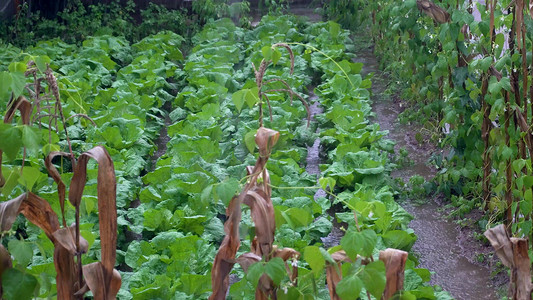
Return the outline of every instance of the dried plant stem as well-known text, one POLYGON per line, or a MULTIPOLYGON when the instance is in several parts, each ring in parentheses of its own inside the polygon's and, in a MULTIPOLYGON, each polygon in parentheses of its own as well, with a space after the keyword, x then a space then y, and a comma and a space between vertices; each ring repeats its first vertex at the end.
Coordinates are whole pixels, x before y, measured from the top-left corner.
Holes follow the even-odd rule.
MULTIPOLYGON (((78 281, 78 289, 80 289, 83 285, 83 275, 82 262, 81 258, 82 252, 80 248, 80 229, 79 225, 80 221, 80 209, 79 205, 76 205, 75 210, 75 216, 76 220, 75 227, 76 234, 75 238, 76 252, 77 261, 78 281)), ((83 299, 83 295, 81 295, 76 298, 80 299, 83 299)))
POLYGON ((91 118, 85 114, 83 114, 79 113, 81 114, 76 114, 71 116, 66 119, 66 121, 67 121, 76 117, 80 117, 85 119, 89 121, 95 126, 97 126, 97 125, 92 118, 91 118))
MULTIPOLYGON (((268 67, 273 61, 263 59, 260 64, 259 69, 252 63, 255 74, 256 84, 258 88, 259 122, 259 127, 263 127, 264 110, 263 109, 264 100, 265 98, 269 109, 271 123, 273 121, 272 110, 269 97, 268 97, 267 93, 272 92, 284 92, 289 94, 290 98, 290 102, 291 106, 294 95, 298 97, 304 105, 307 113, 307 127, 309 127, 311 115, 308 103, 299 94, 294 91, 286 81, 278 78, 271 79, 264 81, 265 74, 268 67), (263 91, 263 86, 275 82, 281 82, 287 89, 271 89, 263 91)), ((291 64, 290 73, 292 76, 294 69, 294 54, 288 43, 278 43, 271 46, 274 47, 282 47, 288 50, 291 64)))

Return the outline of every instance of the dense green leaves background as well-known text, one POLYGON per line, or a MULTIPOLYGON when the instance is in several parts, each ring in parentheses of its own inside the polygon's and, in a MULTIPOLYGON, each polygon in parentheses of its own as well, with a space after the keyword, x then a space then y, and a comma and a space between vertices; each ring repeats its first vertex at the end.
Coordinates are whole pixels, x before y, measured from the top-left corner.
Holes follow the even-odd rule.
MULTIPOLYGON (((407 227, 410 217, 394 200, 394 194, 388 186, 390 166, 387 155, 393 150, 381 138, 386 134, 368 121, 371 111, 368 89, 371 85, 371 75, 363 79, 360 73, 362 65, 351 62, 354 46, 349 33, 333 22, 311 24, 290 16, 266 16, 256 28, 249 30, 237 27, 228 18, 209 23, 191 39, 192 48, 183 56, 184 37, 169 31, 161 31, 132 44, 124 38, 104 34, 86 38, 80 45, 68 44, 56 39, 39 42, 23 51, 7 45, 2 50, 0 97, 21 92, 27 79, 19 76, 29 60, 35 60, 40 70, 48 63, 57 76, 65 115, 69 118, 66 125, 74 152, 78 153, 99 145, 105 145, 114 160, 117 177, 117 202, 119 233, 117 263, 123 279, 119 299, 185 299, 206 298, 210 292, 210 272, 216 250, 224 235, 225 208, 231 198, 242 186, 246 165, 253 165, 256 158, 253 134, 258 127, 254 69, 265 56, 277 62, 267 70, 265 79, 281 78, 306 99, 313 86, 325 111, 310 128, 305 127, 307 113, 299 101, 291 104, 288 95, 276 92, 268 93, 273 112, 264 118, 265 126, 279 131, 281 136, 268 163, 271 178, 276 221, 276 243, 281 247, 291 247, 302 253, 297 287, 290 286, 283 263, 278 259, 254 264, 246 276, 239 267, 232 272, 240 280, 231 287, 229 297, 237 300, 252 295, 258 278, 265 273, 281 286, 280 297, 327 298, 324 267, 335 250, 344 249, 354 261, 341 267, 345 278, 340 285, 341 296, 370 292, 379 299, 384 287, 384 265, 378 261, 362 267, 356 255, 376 258, 379 251, 389 246, 409 250, 416 238, 407 227), (317 126, 326 157, 320 179, 305 172, 307 146, 315 140, 317 126), (334 217, 347 225, 346 234, 337 247, 325 250, 322 239, 332 230, 332 217, 326 214, 333 204, 339 207, 334 217), (295 74, 291 76, 288 56, 283 49, 272 50, 271 45, 280 42, 289 42, 295 54, 295 74), (329 187, 329 196, 315 199, 314 195, 319 186, 329 187), (166 147, 165 153, 153 160, 156 149, 166 147), (95 125, 76 114, 87 114, 95 125), (356 227, 354 213, 360 221, 356 227)), ((0 148, 6 153, 2 170, 9 182, 0 191, 0 200, 4 201, 26 190, 33 190, 50 202, 55 211, 60 211, 56 187, 45 173, 41 157, 51 149, 65 150, 67 146, 62 128, 49 137, 48 132, 14 123, 1 126, 0 148), (19 176, 23 145, 30 150, 23 173, 19 176)), ((39 229, 20 218, 15 225, 16 235, 8 235, 2 241, 15 258, 16 268, 11 270, 19 285, 4 283, 6 295, 23 300, 32 296, 51 297, 55 295, 55 271, 52 263, 53 246, 39 229)), ((98 260, 99 245, 96 204, 96 168, 89 163, 89 179, 83 200, 81 233, 91 246, 83 263, 98 260)), ((245 209, 241 225, 242 251, 249 251, 254 229, 249 210, 245 209)), ((414 268, 415 260, 411 256, 408 266, 410 289, 419 291, 430 276, 414 268)), ((72 176, 68 162, 56 161, 65 180, 72 176)), ((67 206, 65 215, 69 224, 74 221, 73 207, 67 206)), ((433 297, 433 289, 424 289, 427 297, 433 297)))

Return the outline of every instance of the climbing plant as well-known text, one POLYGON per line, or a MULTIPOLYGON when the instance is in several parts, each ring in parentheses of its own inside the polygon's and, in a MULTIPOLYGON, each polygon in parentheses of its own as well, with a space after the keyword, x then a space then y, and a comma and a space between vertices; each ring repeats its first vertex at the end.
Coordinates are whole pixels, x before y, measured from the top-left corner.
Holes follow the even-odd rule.
POLYGON ((453 199, 475 199, 476 206, 487 212, 489 221, 501 220, 505 223, 509 232, 517 236, 531 236, 532 190, 533 186, 531 162, 533 157, 531 122, 533 93, 532 77, 533 35, 533 4, 529 1, 486 1, 486 5, 473 1, 447 1, 410 0, 400 3, 389 1, 361 2, 361 10, 374 17, 368 20, 376 46, 376 50, 387 70, 402 81, 403 95, 419 112, 409 111, 419 119, 440 126, 439 140, 443 147, 451 147, 451 151, 445 156, 434 159, 439 171, 436 178, 440 190, 453 199))

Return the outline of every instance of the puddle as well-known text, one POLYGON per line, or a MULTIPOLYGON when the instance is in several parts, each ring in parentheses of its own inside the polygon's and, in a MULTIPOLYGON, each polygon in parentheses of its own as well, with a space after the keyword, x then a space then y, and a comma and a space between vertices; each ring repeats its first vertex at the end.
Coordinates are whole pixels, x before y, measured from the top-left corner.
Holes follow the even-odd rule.
MULTIPOLYGON (((312 145, 307 147, 306 172, 317 176, 317 182, 320 177, 320 171, 319 164, 321 163, 320 152, 320 140, 318 137, 312 145)), ((338 223, 335 216, 336 208, 332 206, 327 212, 331 217, 333 225, 331 232, 326 237, 322 237, 323 246, 327 249, 334 246, 339 245, 341 239, 344 235, 344 231, 341 230, 342 224, 338 223)), ((313 92, 309 92, 310 97, 309 100, 311 104, 310 106, 311 120, 313 123, 315 115, 323 113, 323 109, 318 102, 318 97, 313 92)), ((322 189, 318 189, 314 196, 315 200, 321 197, 327 197, 326 192, 322 189)), ((317 133, 319 132, 319 128, 317 128, 317 133)))
MULTIPOLYGON (((414 229, 418 239, 412 249, 419 258, 421 267, 426 268, 435 273, 430 283, 442 286, 444 290, 449 291, 454 298, 467 300, 474 299, 499 299, 490 279, 490 269, 470 262, 467 256, 472 256, 476 254, 463 249, 459 245, 460 234, 459 230, 453 222, 446 220, 439 210, 439 206, 431 197, 426 204, 416 205, 409 203, 403 204, 404 208, 415 217, 409 226, 414 229)), ((428 144, 419 144, 414 137, 413 125, 402 125, 397 122, 397 117, 401 109, 400 104, 384 93, 386 86, 386 77, 380 72, 376 58, 369 47, 358 51, 356 61, 364 63, 363 75, 373 72, 372 89, 373 111, 376 115, 374 121, 379 122, 381 129, 390 131, 387 138, 396 141, 395 152, 404 147, 408 152, 412 164, 394 172, 391 176, 401 178, 406 183, 412 175, 419 175, 428 180, 434 176, 435 170, 426 164, 430 157, 435 151, 441 151, 428 144)), ((476 241, 466 241, 470 243, 476 243, 476 241)))
POLYGON ((162 105, 161 109, 164 113, 164 124, 161 128, 158 136, 154 142, 157 147, 157 149, 154 153, 150 159, 149 171, 154 171, 156 167, 157 160, 164 154, 166 153, 167 148, 167 144, 170 139, 167 132, 167 129, 172 123, 170 119, 169 114, 172 110, 172 104, 169 100, 162 105))

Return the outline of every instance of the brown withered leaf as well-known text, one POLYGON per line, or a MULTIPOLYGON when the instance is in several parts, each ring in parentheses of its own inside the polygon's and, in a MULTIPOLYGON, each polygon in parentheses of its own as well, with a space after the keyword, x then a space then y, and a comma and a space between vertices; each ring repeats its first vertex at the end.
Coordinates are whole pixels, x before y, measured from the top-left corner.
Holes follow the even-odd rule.
POLYGON ((334 261, 338 263, 347 262, 352 262, 351 260, 344 250, 340 250, 335 252, 334 252, 331 256, 334 261))
POLYGON ((331 255, 336 264, 327 263, 326 272, 326 279, 331 300, 340 300, 340 298, 336 292, 336 287, 338 283, 342 280, 342 273, 340 268, 343 262, 351 262, 351 260, 344 250, 341 250, 336 252, 331 255))
POLYGON ((505 266, 512 267, 513 261, 513 254, 512 245, 504 225, 501 224, 497 226, 489 229, 484 232, 484 234, 487 238, 495 250, 497 255, 505 266))
POLYGON ((226 234, 220 246, 214 261, 212 269, 212 288, 213 292, 209 299, 213 299, 220 300, 225 299, 226 293, 229 286, 229 274, 235 263, 235 256, 240 246, 239 225, 241 218, 241 208, 240 204, 245 195, 241 194, 232 198, 226 210, 226 214, 228 217, 224 225, 224 230, 226 234))
POLYGON ((294 249, 292 248, 286 248, 278 249, 278 245, 274 245, 273 248, 273 253, 272 257, 278 257, 286 261, 292 258, 293 259, 298 259, 300 255, 300 253, 294 249))
POLYGON ((75 160, 70 153, 62 152, 54 152, 49 153, 45 160, 45 166, 50 176, 51 176, 58 186, 58 194, 60 203, 60 207, 62 216, 63 227, 66 227, 66 223, 64 213, 65 198, 66 192, 66 187, 56 167, 52 164, 52 160, 56 157, 61 156, 68 157, 71 161, 73 170, 75 167, 75 160))
POLYGON ((395 249, 388 248, 388 249, 380 251, 379 255, 379 259, 384 262, 386 269, 386 286, 383 295, 383 299, 387 300, 393 297, 396 292, 403 289, 404 278, 405 264, 408 256, 407 252, 395 249))
POLYGON ((290 265, 286 262, 290 259, 293 259, 295 261, 300 257, 300 253, 294 249, 290 248, 288 248, 278 249, 276 245, 274 245, 273 248, 273 253, 272 257, 278 257, 283 259, 284 260, 287 273, 292 282, 295 284, 298 276, 298 267, 296 263, 291 265, 290 265))
POLYGON ((57 292, 59 300, 70 300, 75 291, 78 289, 76 276, 77 272, 77 267, 74 261, 74 256, 58 242, 54 234, 60 227, 57 215, 52 209, 49 203, 42 198, 28 191, 27 196, 21 204, 19 210, 30 222, 42 229, 55 246, 54 253, 54 263, 56 271, 57 292))
POLYGON ((16 110, 19 110, 21 114, 22 123, 26 125, 29 125, 32 108, 32 106, 30 102, 23 96, 19 96, 15 101, 11 101, 8 105, 8 109, 4 117, 4 123, 8 123, 11 122, 15 114, 16 110))
POLYGON ((255 225, 255 230, 258 246, 255 253, 260 256, 268 257, 272 251, 272 245, 274 240, 275 228, 275 215, 272 203, 270 200, 261 189, 249 190, 243 202, 250 207, 252 219, 255 225))
POLYGON ((511 269, 511 275, 509 289, 509 295, 511 299, 530 299, 530 296, 532 288, 530 270, 530 260, 528 254, 528 240, 521 238, 510 238, 504 225, 502 224, 487 230, 484 234, 492 245, 503 264, 511 269))
POLYGON ((56 243, 54 251, 54 264, 57 274, 56 278, 57 288, 58 300, 68 300, 73 299, 72 296, 79 289, 78 284, 78 269, 77 265, 74 260, 74 256, 66 249, 58 243, 56 243))
POLYGON ((105 266, 100 262, 95 262, 90 264, 83 266, 83 274, 86 281, 87 286, 93 293, 95 300, 108 300, 115 299, 117 295, 121 285, 121 277, 119 272, 113 268, 109 285, 106 281, 105 271, 106 273, 105 266))
POLYGON ((83 296, 86 293, 90 291, 90 289, 87 285, 86 283, 81 287, 83 288, 79 289, 75 294, 74 292, 74 296, 79 297, 83 296))
POLYGON ((255 300, 264 300, 275 299, 275 297, 276 293, 274 284, 272 280, 268 275, 264 274, 260 277, 256 290, 255 295, 255 300))
MULTIPOLYGON (((76 230, 75 223, 69 227, 62 228, 54 232, 53 235, 58 243, 69 252, 73 256, 77 255, 78 251, 76 245, 76 230)), ((88 243, 80 234, 80 239, 79 246, 80 246, 79 253, 86 253, 88 249, 88 243)))
POLYGON ((53 210, 48 202, 42 198, 30 192, 29 192, 24 195, 28 195, 21 204, 19 208, 19 212, 23 214, 30 222, 42 229, 51 241, 55 244, 55 239, 53 233, 60 228, 58 219, 57 215, 53 210))
POLYGON ((329 264, 326 269, 326 280, 330 296, 330 299, 335 300, 340 300, 340 298, 337 294, 336 291, 336 287, 338 283, 342 280, 342 274, 340 270, 341 264, 337 263, 338 264, 334 265, 329 264))
MULTIPOLYGON (((3 202, 0 203, 0 232, 7 231, 11 228, 16 218, 19 213, 19 208, 22 202, 27 195, 23 194, 14 199, 3 202)), ((0 155, 1 157, 1 152, 0 155)))
POLYGON ((81 154, 75 167, 69 193, 69 200, 75 207, 79 207, 83 193, 87 178, 87 164, 89 159, 94 159, 98 162, 97 189, 99 219, 101 248, 101 261, 103 268, 104 283, 106 287, 112 284, 114 266, 116 259, 117 227, 116 196, 116 182, 114 166, 111 158, 105 148, 100 145, 90 150, 81 154))
POLYGON ((258 255, 251 252, 248 252, 243 254, 236 259, 236 262, 240 264, 245 273, 248 271, 249 266, 253 264, 254 263, 259 262, 263 259, 258 255))
POLYGON ((280 134, 276 131, 268 128, 260 127, 257 132, 255 137, 255 141, 259 149, 260 157, 269 157, 273 147, 277 142, 279 138, 280 134))
POLYGON ((450 16, 448 12, 431 1, 427 0, 417 0, 417 6, 420 11, 424 13, 430 17, 435 21, 442 24, 450 21, 450 16))

